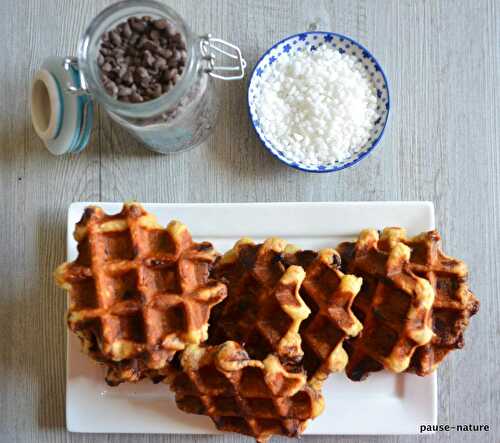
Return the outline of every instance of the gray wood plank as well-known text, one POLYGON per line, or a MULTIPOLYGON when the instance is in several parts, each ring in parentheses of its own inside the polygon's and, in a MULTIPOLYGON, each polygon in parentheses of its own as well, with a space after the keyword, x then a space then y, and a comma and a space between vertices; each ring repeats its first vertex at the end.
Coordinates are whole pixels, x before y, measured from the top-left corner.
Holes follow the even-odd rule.
MULTIPOLYGON (((240 45, 251 68, 258 58, 277 39, 306 29, 311 25, 352 36, 370 49, 382 64, 390 81, 392 108, 386 135, 374 154, 354 168, 334 174, 312 175, 288 169, 270 156, 258 143, 246 117, 245 82, 220 84, 221 114, 215 134, 205 145, 189 152, 167 157, 150 154, 99 110, 89 148, 79 156, 56 158, 45 151, 29 124, 28 92, 31 75, 47 55, 74 54, 78 36, 90 19, 110 0, 3 0, 0 4, 0 25, 5 39, 0 56, 0 76, 3 95, 0 105, 0 226, 0 244, 5 252, 0 255, 0 418, 0 441, 39 442, 205 442, 222 440, 212 437, 68 434, 64 428, 64 295, 53 286, 52 270, 64 257, 65 210, 72 200, 137 200, 164 202, 294 201, 425 199, 435 201, 437 221, 447 252, 465 259, 471 270, 471 285, 483 303, 466 334, 466 349, 453 354, 439 369, 439 423, 490 423, 490 433, 441 433, 427 437, 335 437, 338 442, 392 442, 429 441, 499 442, 500 367, 498 318, 500 314, 500 261, 497 246, 500 241, 500 156, 499 152, 500 12, 496 0, 414 0, 341 0, 337 1, 255 0, 169 1, 198 33, 209 32, 240 45)), ((329 437, 306 437, 306 442, 330 441, 329 437)), ((224 442, 247 441, 237 436, 226 436, 224 442)))
POLYGON ((65 304, 64 297, 53 287, 52 274, 54 267, 65 256, 65 215, 68 202, 83 197, 98 197, 99 162, 94 149, 71 159, 55 158, 46 151, 34 134, 29 121, 27 93, 32 72, 47 55, 72 51, 59 32, 45 32, 57 28, 66 33, 74 27, 82 8, 75 4, 76 15, 69 16, 65 21, 46 15, 43 3, 3 2, 0 20, 7 40, 1 55, 3 97, 1 101, 1 160, 0 175, 2 182, 2 250, 1 281, 4 282, 1 299, 0 323, 2 328, 0 345, 2 381, 0 385, 1 395, 0 441, 62 441, 67 438, 61 431, 64 425, 64 386, 65 358, 64 354, 65 330, 63 313, 65 304))

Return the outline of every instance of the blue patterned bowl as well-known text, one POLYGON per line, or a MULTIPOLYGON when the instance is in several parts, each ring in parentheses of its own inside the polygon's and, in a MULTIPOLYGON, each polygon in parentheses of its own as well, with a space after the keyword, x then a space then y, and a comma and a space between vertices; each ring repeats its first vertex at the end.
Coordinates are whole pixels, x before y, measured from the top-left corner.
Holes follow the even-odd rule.
POLYGON ((312 31, 293 35, 277 43, 265 52, 256 65, 251 76, 248 91, 248 104, 251 121, 263 145, 277 158, 291 167, 304 171, 321 173, 338 171, 352 166, 367 156, 377 145, 382 137, 388 118, 390 106, 388 83, 385 75, 379 64, 367 49, 350 38, 333 32, 312 31), (288 157, 279 147, 272 144, 266 136, 259 121, 255 106, 256 99, 263 81, 262 75, 270 66, 284 54, 293 55, 300 51, 311 51, 322 45, 328 45, 343 53, 351 54, 361 61, 368 72, 377 94, 377 109, 381 116, 375 123, 369 139, 365 145, 360 147, 352 156, 340 162, 334 161, 320 165, 297 161, 288 157))

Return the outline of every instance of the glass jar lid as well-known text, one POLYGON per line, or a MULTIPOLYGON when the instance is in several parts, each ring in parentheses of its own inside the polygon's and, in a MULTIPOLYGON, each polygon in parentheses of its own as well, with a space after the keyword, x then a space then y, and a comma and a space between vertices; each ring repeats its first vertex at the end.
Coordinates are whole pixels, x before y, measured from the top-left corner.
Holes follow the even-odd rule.
POLYGON ((88 95, 73 94, 73 90, 80 90, 82 86, 80 74, 77 65, 73 63, 71 59, 67 59, 60 57, 49 57, 44 62, 32 81, 31 94, 31 116, 34 128, 37 134, 42 140, 49 151, 56 155, 79 152, 85 148, 89 141, 93 120, 93 103, 88 95))

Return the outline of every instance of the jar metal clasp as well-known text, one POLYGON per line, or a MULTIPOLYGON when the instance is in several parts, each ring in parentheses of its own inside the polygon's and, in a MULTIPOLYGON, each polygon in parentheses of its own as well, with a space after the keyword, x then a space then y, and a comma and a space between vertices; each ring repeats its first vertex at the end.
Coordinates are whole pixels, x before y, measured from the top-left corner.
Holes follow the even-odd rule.
POLYGON ((244 77, 247 64, 242 55, 240 48, 222 39, 214 38, 209 34, 208 34, 200 38, 200 50, 203 58, 206 62, 206 66, 204 70, 212 77, 223 80, 240 80, 244 77), (217 53, 236 61, 235 65, 216 65, 217 53))
POLYGON ((63 69, 67 72, 75 72, 78 77, 77 84, 73 84, 69 83, 66 86, 67 91, 71 94, 79 96, 84 95, 90 95, 87 84, 85 78, 81 73, 78 67, 78 61, 76 57, 65 57, 63 60, 63 69))

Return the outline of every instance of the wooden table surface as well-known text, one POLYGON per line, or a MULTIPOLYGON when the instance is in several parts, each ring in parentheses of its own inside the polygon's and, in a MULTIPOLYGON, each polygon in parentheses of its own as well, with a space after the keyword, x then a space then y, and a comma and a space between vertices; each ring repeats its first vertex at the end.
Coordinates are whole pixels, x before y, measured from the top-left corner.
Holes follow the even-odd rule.
MULTIPOLYGON (((89 147, 78 156, 53 157, 43 146, 31 127, 28 94, 31 78, 46 56, 75 54, 77 40, 87 23, 109 2, 104 0, 1 0, 0 21, 3 42, 0 52, 0 180, 1 188, 0 205, 0 442, 141 442, 220 441, 215 437, 116 435, 77 435, 65 431, 65 353, 64 294, 54 286, 52 271, 65 257, 66 210, 71 202, 81 200, 101 201, 190 202, 320 201, 379 200, 430 200, 435 202, 437 221, 447 253, 463 258, 469 265, 471 285, 481 301, 481 310, 467 331, 465 350, 456 352, 439 368, 439 424, 490 424, 490 433, 445 433, 424 437, 347 437, 329 438, 339 442, 404 442, 417 441, 500 442, 500 354, 499 350, 500 238, 500 155, 499 151, 500 5, 496 0, 431 1, 395 0, 290 1, 258 0, 169 1, 198 33, 211 32, 240 46, 250 66, 274 41, 319 22, 318 28, 347 34, 365 45, 378 58, 389 78, 392 103, 391 116, 382 143, 373 154, 354 168, 333 174, 313 175, 289 169, 270 156, 258 143, 246 115, 245 82, 221 83, 222 106, 219 124, 213 137, 204 146, 177 156, 157 156, 144 149, 99 110, 89 147)), ((328 441, 328 437, 308 437, 305 442, 328 441)), ((226 436, 227 443, 244 441, 238 436, 226 436)))

